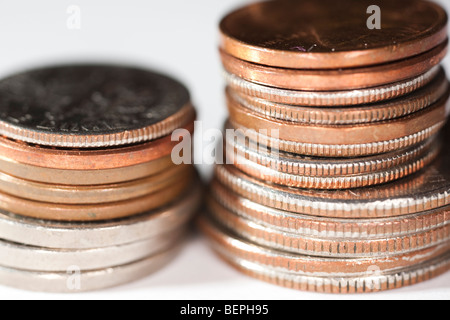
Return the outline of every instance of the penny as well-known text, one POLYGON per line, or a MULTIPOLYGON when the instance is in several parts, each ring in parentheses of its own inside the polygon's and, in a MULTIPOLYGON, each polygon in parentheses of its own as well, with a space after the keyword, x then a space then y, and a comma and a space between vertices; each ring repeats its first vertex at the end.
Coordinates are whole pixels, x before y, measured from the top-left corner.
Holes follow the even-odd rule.
MULTIPOLYGON (((71 204, 60 204, 32 201, 10 195, 4 193, 0 193, 0 209, 28 217, 47 220, 58 221, 101 221, 128 217, 132 215, 139 214, 167 205, 186 192, 186 188, 192 185, 192 181, 188 180, 181 180, 169 188, 144 196, 130 200, 100 204, 73 205, 71 204)), ((198 181, 194 184, 197 188, 198 181)))
POLYGON ((174 230, 174 233, 166 234, 136 242, 116 246, 92 249, 78 249, 74 250, 60 249, 52 249, 28 246, 18 244, 0 240, 0 256, 2 266, 21 270, 55 272, 66 272, 70 266, 76 266, 85 272, 89 270, 97 270, 132 263, 167 250, 183 240, 186 233, 186 230, 174 230))
POLYGON ((37 201, 58 204, 97 204, 124 201, 141 197, 154 193, 163 192, 165 189, 170 188, 181 181, 188 181, 194 177, 194 169, 190 166, 177 166, 160 174, 142 179, 116 184, 87 186, 52 185, 20 179, 0 172, 0 191, 12 195, 20 195, 21 198, 37 201))
MULTIPOLYGON (((243 131, 246 137, 253 141, 270 148, 296 154, 318 157, 346 158, 370 156, 393 152, 414 146, 423 142, 439 133, 446 123, 444 121, 415 134, 397 139, 385 141, 363 144, 319 144, 295 142, 271 137, 265 134, 269 130, 262 131, 257 129, 259 132, 251 130, 244 126, 236 124, 229 120, 226 124, 226 129, 239 130, 243 131)), ((338 134, 341 138, 342 131, 338 134)))
MULTIPOLYGON (((273 208, 308 215, 323 217, 364 219, 365 218, 382 218, 409 215, 440 208, 450 205, 450 172, 448 166, 450 159, 450 152, 445 148, 438 159, 419 173, 391 183, 379 186, 345 190, 318 190, 291 188, 272 184, 252 178, 231 166, 216 166, 215 176, 218 181, 235 193, 254 202, 273 208)), ((449 131, 447 127, 447 136, 449 131)))
POLYGON ((241 170, 245 171, 243 164, 248 161, 275 171, 280 174, 284 173, 297 176, 330 178, 335 177, 355 176, 384 171, 404 165, 413 163, 437 153, 441 146, 441 139, 437 139, 433 137, 418 145, 408 149, 370 157, 355 158, 347 159, 311 157, 293 154, 269 149, 263 146, 245 142, 245 136, 236 131, 234 140, 233 138, 226 139, 226 157, 227 163, 239 166, 241 170))
POLYGON ((230 256, 243 259, 264 266, 266 266, 283 271, 312 276, 320 276, 327 277, 339 274, 342 276, 356 276, 366 273, 372 266, 377 266, 379 271, 386 272, 404 269, 432 261, 441 258, 445 256, 449 257, 448 247, 448 243, 405 254, 395 255, 390 255, 382 257, 344 258, 332 257, 319 257, 290 253, 256 245, 251 242, 244 240, 233 232, 225 229, 221 226, 207 218, 202 217, 198 223, 208 238, 212 242, 213 247, 230 256))
POLYGON ((254 112, 267 119, 276 119, 296 123, 300 123, 316 125, 349 125, 378 122, 396 119, 418 112, 429 107, 445 95, 449 88, 449 83, 443 70, 434 81, 429 85, 407 96, 392 101, 375 104, 368 106, 327 108, 294 106, 274 103, 266 100, 251 97, 238 94, 227 88, 227 99, 231 105, 239 105, 254 112))
POLYGON ((348 219, 326 218, 311 216, 270 208, 242 197, 232 192, 217 182, 213 182, 210 189, 213 200, 228 210, 248 221, 265 226, 281 232, 294 233, 308 237, 331 239, 365 239, 369 241, 373 239, 393 237, 401 237, 413 234, 424 233, 436 229, 448 226, 450 222, 450 206, 434 210, 404 216, 380 219, 348 219))
POLYGON ((287 90, 265 86, 248 81, 224 71, 225 79, 228 85, 235 91, 245 95, 277 103, 302 106, 328 107, 341 106, 351 106, 356 105, 369 104, 396 98, 409 94, 423 87, 433 80, 441 67, 437 66, 422 75, 414 78, 388 85, 365 89, 332 91, 301 91, 287 90))
POLYGON ((371 30, 366 26, 369 17, 366 13, 373 3, 369 1, 350 0, 344 3, 331 0, 320 1, 306 0, 300 4, 294 0, 260 2, 246 6, 227 15, 220 24, 222 47, 228 53, 240 59, 264 65, 298 69, 336 69, 381 64, 399 60, 426 52, 445 40, 447 33, 447 16, 443 8, 436 4, 420 0, 380 1, 376 3, 381 9, 381 30, 371 30))
MULTIPOLYGON (((257 163, 239 154, 235 155, 234 163, 235 167, 247 174, 258 179, 269 182, 290 187, 316 189, 341 189, 358 188, 387 183, 397 180, 417 172, 422 169, 436 159, 441 148, 437 147, 433 149, 428 149, 429 153, 424 154, 419 158, 411 162, 383 170, 379 171, 356 175, 328 176, 315 177, 308 175, 300 175, 282 172, 257 163)), ((332 167, 323 161, 323 167, 332 167)))
POLYGON ((68 185, 75 186, 86 186, 101 185, 119 183, 136 180, 169 170, 175 166, 170 156, 165 157, 138 165, 114 169, 98 170, 67 170, 47 168, 43 167, 24 164, 5 157, 0 156, 0 167, 3 172, 9 175, 22 179, 50 184, 68 185))
POLYGON ((154 140, 170 134, 174 130, 187 124, 194 114, 187 89, 175 80, 149 71, 117 66, 95 65, 52 67, 29 71, 9 77, 0 81, 0 133, 10 138, 30 143, 49 146, 77 148, 95 148, 125 145, 154 140))
POLYGON ((277 88, 297 90, 324 91, 360 89, 368 88, 390 84, 418 76, 428 71, 440 63, 446 55, 448 50, 448 39, 446 41, 430 51, 414 57, 399 61, 377 66, 351 69, 327 70, 311 70, 283 69, 254 64, 237 59, 221 51, 222 62, 226 71, 236 75, 248 81, 277 88))
POLYGON ((145 277, 159 270, 173 259, 179 251, 179 245, 166 251, 150 257, 129 264, 91 271, 86 271, 75 269, 73 271, 79 271, 79 278, 74 282, 74 273, 70 269, 64 272, 50 272, 26 271, 14 268, 0 267, 0 284, 24 290, 57 293, 71 293, 91 291, 112 287, 132 282, 145 277))
POLYGON ((214 220, 241 237, 258 245, 291 253, 324 257, 358 258, 363 257, 384 257, 388 255, 393 255, 404 254, 417 251, 450 242, 450 224, 446 225, 442 227, 419 233, 413 233, 402 236, 396 236, 389 235, 379 238, 371 238, 369 242, 366 237, 349 239, 345 238, 337 239, 332 239, 321 236, 319 237, 312 237, 293 232, 280 231, 270 227, 254 221, 248 220, 233 213, 217 203, 216 201, 209 201, 209 210, 214 220))
POLYGON ((273 118, 269 119, 260 115, 260 114, 245 108, 231 100, 228 100, 228 107, 231 121, 239 126, 244 126, 249 129, 254 130, 267 129, 270 137, 272 129, 276 131, 278 139, 306 144, 337 145, 347 144, 350 145, 360 145, 395 140, 414 135, 438 124, 445 120, 449 112, 447 105, 450 91, 447 91, 445 95, 437 102, 431 106, 421 111, 409 116, 394 120, 356 125, 336 125, 332 126, 316 125, 277 120, 273 118))
POLYGON ((200 206, 202 189, 197 186, 167 206, 141 214, 113 221, 76 223, 70 222, 58 222, 46 220, 39 220, 16 215, 0 210, 0 233, 3 239, 11 242, 20 243, 36 247, 76 250, 110 247, 141 241, 148 238, 161 236, 166 233, 170 233, 186 224, 197 212, 200 206))
MULTIPOLYGON (((171 135, 163 138, 146 143, 123 147, 94 150, 82 150, 46 148, 15 141, 0 137, 0 154, 19 163, 40 167, 64 170, 102 170, 122 168, 147 163, 171 155, 172 149, 180 142, 172 141, 171 135)), ((183 139, 188 133, 192 134, 193 130, 193 123, 185 128, 189 132, 183 135, 183 139)), ((191 119, 192 123, 194 118, 191 119)))

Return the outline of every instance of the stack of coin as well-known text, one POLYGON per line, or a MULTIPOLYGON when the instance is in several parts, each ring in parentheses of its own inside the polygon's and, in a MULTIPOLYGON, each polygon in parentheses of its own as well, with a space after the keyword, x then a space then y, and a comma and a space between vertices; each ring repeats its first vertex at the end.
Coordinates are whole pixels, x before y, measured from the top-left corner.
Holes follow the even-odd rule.
POLYGON ((199 208, 201 196, 201 185, 194 168, 190 165, 176 166, 172 161, 171 154, 174 144, 171 135, 174 130, 184 128, 184 134, 192 134, 195 114, 187 89, 175 80, 149 71, 117 66, 79 65, 44 68, 15 75, 0 81, 0 283, 23 289, 54 292, 72 292, 93 290, 122 284, 146 276, 164 265, 179 249, 187 232, 188 223, 199 208))
POLYGON ((279 0, 257 3, 232 12, 221 21, 222 44, 220 50, 228 86, 226 92, 230 117, 226 125, 225 164, 217 167, 208 202, 208 214, 200 219, 200 225, 221 257, 244 273, 263 280, 296 289, 335 293, 371 292, 402 287, 438 276, 450 268, 449 194, 450 190, 450 150, 441 151, 442 141, 450 138, 450 129, 446 124, 448 110, 449 84, 444 71, 439 65, 447 52, 447 15, 439 5, 420 0, 377 1, 378 6, 371 6, 370 1, 350 0, 344 3, 332 0, 279 0), (381 19, 381 29, 370 27, 377 18, 381 19))

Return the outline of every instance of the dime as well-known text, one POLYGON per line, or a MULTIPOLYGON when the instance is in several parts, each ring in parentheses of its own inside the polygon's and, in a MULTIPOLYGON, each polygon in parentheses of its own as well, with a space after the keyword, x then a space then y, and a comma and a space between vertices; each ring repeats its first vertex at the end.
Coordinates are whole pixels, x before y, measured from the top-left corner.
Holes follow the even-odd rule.
POLYGON ((170 262, 179 251, 180 247, 177 246, 166 251, 139 261, 124 265, 110 268, 88 271, 79 270, 79 279, 74 282, 74 274, 70 272, 71 269, 65 272, 46 272, 28 271, 0 266, 0 283, 4 285, 20 289, 34 291, 58 293, 72 293, 98 290, 116 286, 132 282, 145 277, 157 271, 170 262), (79 288, 76 284, 80 284, 79 288))
MULTIPOLYGON (((0 193, 0 209, 28 217, 56 221, 101 221, 122 218, 143 213, 167 205, 186 192, 186 188, 192 185, 192 180, 181 180, 169 188, 141 197, 125 201, 95 204, 78 205, 64 204, 57 204, 53 203, 32 201, 2 193, 0 193)), ((198 178, 194 184, 195 189, 199 183, 198 178)))
POLYGON ((392 237, 401 237, 413 234, 423 233, 448 226, 450 223, 450 206, 434 210, 403 216, 380 219, 350 219, 324 218, 306 215, 275 209, 259 204, 233 193, 217 182, 213 182, 210 189, 211 193, 210 198, 228 210, 248 221, 265 226, 280 232, 293 233, 308 237, 331 239, 345 239, 349 240, 356 239, 363 239, 367 240, 392 237))
POLYGON ((414 0, 391 1, 387 0, 377 1, 382 13, 382 28, 378 30, 370 30, 367 26, 367 10, 373 3, 369 1, 350 0, 344 3, 331 0, 320 1, 308 0, 300 2, 293 0, 259 2, 246 6, 227 15, 220 24, 222 46, 226 52, 240 59, 261 64, 287 68, 304 69, 336 69, 379 64, 395 61, 426 52, 446 39, 447 14, 439 5, 429 2, 414 0))
POLYGON ((232 89, 228 88, 226 93, 228 102, 231 106, 238 105, 250 110, 265 118, 313 125, 351 125, 378 122, 396 119, 409 115, 427 108, 434 104, 447 93, 449 86, 448 81, 444 72, 440 72, 438 77, 429 85, 407 96, 392 101, 375 104, 369 106, 324 108, 316 107, 307 107, 279 104, 262 99, 256 98, 235 93, 232 89))
POLYGON ((138 165, 114 169, 96 170, 68 170, 47 168, 43 167, 24 164, 5 157, 0 156, 0 165, 1 171, 9 175, 22 179, 50 184, 68 185, 75 186, 85 186, 102 185, 120 183, 136 180, 151 176, 171 169, 175 166, 170 156, 165 157, 138 165))
MULTIPOLYGON (((171 155, 172 150, 179 142, 172 141, 171 137, 168 136, 160 139, 142 144, 124 147, 113 148, 94 150, 58 149, 41 147, 7 139, 0 137, 0 154, 4 157, 8 158, 20 163, 40 167, 64 170, 102 170, 122 168, 147 163, 171 155)), ((192 134, 194 127, 192 123, 186 127, 187 133, 183 135, 192 134)), ((194 118, 190 119, 193 123, 194 118)))
POLYGON ((414 78, 392 84, 367 89, 332 91, 301 91, 287 90, 265 86, 248 81, 224 71, 225 78, 228 85, 235 91, 248 96, 266 100, 276 103, 304 106, 326 107, 343 106, 349 106, 367 104, 393 99, 409 94, 421 88, 429 83, 436 75, 441 68, 437 66, 422 75, 414 78))
POLYGON ((74 250, 110 247, 136 242, 170 233, 186 224, 196 214, 201 202, 202 189, 197 186, 167 206, 138 215, 106 222, 90 222, 80 223, 58 222, 46 220, 39 220, 20 216, 0 210, 0 233, 3 239, 12 242, 25 244, 30 246, 39 247, 74 250))
POLYGON ((450 224, 442 227, 419 233, 413 233, 397 237, 390 235, 379 238, 371 238, 369 242, 366 237, 349 239, 345 238, 338 239, 334 238, 327 238, 323 236, 317 237, 306 236, 295 232, 283 232, 254 221, 248 220, 233 213, 222 206, 215 201, 209 201, 209 211, 218 223, 246 240, 258 245, 291 253, 324 257, 356 258, 365 257, 384 257, 388 255, 393 255, 404 254, 417 251, 450 242, 450 224))
POLYGON ((72 266, 76 266, 85 272, 91 270, 97 270, 132 263, 167 250, 181 242, 186 234, 186 230, 181 229, 169 234, 158 236, 140 241, 116 246, 91 249, 77 249, 73 250, 61 249, 52 249, 37 247, 27 246, 0 240, 0 257, 2 266, 21 270, 45 272, 67 272, 68 268, 72 266))
MULTIPOLYGON (((244 132, 245 136, 252 141, 270 148, 296 154, 318 157, 351 158, 383 154, 405 149, 423 142, 439 133, 446 123, 446 120, 415 134, 397 139, 385 141, 363 144, 322 144, 302 143, 279 139, 268 136, 264 134, 267 130, 263 133, 248 129, 247 127, 233 123, 229 119, 226 125, 226 129, 240 130, 244 132)), ((338 136, 342 136, 340 132, 338 136)))
POLYGON ((251 82, 283 89, 321 91, 360 89, 386 85, 416 77, 428 71, 440 63, 446 55, 448 50, 448 39, 446 41, 430 51, 411 58, 377 66, 351 69, 322 70, 288 69, 283 69, 249 63, 235 58, 221 51, 222 62, 226 71, 251 82))
POLYGON ((195 176, 193 166, 177 166, 160 174, 142 179, 116 184, 88 186, 52 185, 20 179, 0 172, 0 191, 12 195, 20 195, 20 197, 30 200, 59 204, 97 204, 124 201, 141 197, 155 193, 163 192, 169 188, 184 181, 189 181, 195 176))
POLYGON ((165 76, 144 70, 115 66, 80 65, 80 66, 53 67, 30 71, 12 76, 0 81, 0 133, 10 138, 34 144, 59 147, 82 148, 95 148, 125 145, 154 140, 170 134, 174 130, 187 124, 195 112, 189 102, 190 98, 187 89, 176 81, 165 76))

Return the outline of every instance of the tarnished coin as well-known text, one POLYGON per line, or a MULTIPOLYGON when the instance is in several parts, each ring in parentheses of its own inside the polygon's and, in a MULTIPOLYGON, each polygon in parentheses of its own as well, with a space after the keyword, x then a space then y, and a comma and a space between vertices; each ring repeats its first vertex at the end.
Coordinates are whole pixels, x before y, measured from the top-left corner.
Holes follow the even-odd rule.
POLYGON ((50 272, 28 271, 0 266, 0 284, 24 290, 57 293, 73 293, 91 291, 103 289, 129 283, 145 277, 159 270, 173 259, 179 251, 180 245, 169 249, 169 250, 147 258, 124 265, 90 271, 77 270, 76 266, 72 266, 65 272, 50 272), (74 276, 78 271, 79 278, 74 279, 74 276))
POLYGON ((434 247, 409 254, 376 258, 324 258, 291 254, 255 245, 225 230, 205 217, 199 220, 199 226, 208 237, 213 248, 221 257, 248 275, 280 285, 303 290, 332 293, 356 293, 373 292, 399 288, 427 280, 440 275, 448 271, 450 266, 450 255, 448 251, 448 244, 434 247))
POLYGON ((324 91, 361 89, 368 88, 390 84, 418 76, 428 71, 439 64, 444 58, 448 51, 448 40, 430 51, 411 58, 377 66, 348 69, 312 70, 300 69, 284 69, 261 65, 251 63, 237 59, 221 51, 222 62, 226 71, 236 75, 248 81, 277 88, 297 90, 324 91))
POLYGON ((151 237, 157 237, 166 233, 170 233, 188 223, 200 208, 202 189, 197 186, 167 206, 146 213, 112 221, 76 223, 39 220, 16 215, 8 212, 0 211, 0 233, 5 240, 16 243, 21 243, 29 246, 73 250, 88 249, 118 246, 129 243, 138 242, 151 237))
POLYGON ((315 237, 309 236, 294 232, 281 231, 254 221, 244 218, 233 213, 221 205, 217 201, 209 200, 209 211, 214 220, 241 237, 258 245, 283 251, 298 254, 325 257, 355 258, 366 257, 384 257, 388 255, 393 255, 404 254, 417 251, 450 242, 450 224, 424 232, 412 233, 401 236, 386 235, 378 238, 371 238, 369 241, 366 237, 356 238, 328 238, 324 236, 315 237))
POLYGON ((351 125, 378 122, 391 120, 403 117, 425 109, 435 103, 446 94, 449 84, 444 71, 442 69, 438 76, 427 86, 416 91, 407 96, 390 101, 369 105, 353 107, 344 107, 336 105, 334 108, 296 106, 276 103, 266 100, 252 97, 234 92, 231 88, 227 88, 227 100, 230 105, 238 105, 257 113, 266 118, 305 124, 318 125, 351 125))
POLYGON ((437 66, 422 75, 414 78, 388 85, 365 89, 333 91, 298 91, 275 88, 254 83, 243 79, 225 71, 224 73, 227 84, 235 91, 248 96, 269 101, 276 103, 292 105, 322 107, 349 106, 367 104, 388 100, 400 97, 413 92, 428 84, 436 75, 441 68, 437 66))
POLYGON ((95 148, 125 145, 152 140, 168 135, 174 130, 187 124, 194 114, 187 89, 180 83, 163 75, 144 70, 117 66, 87 65, 52 67, 17 74, 0 81, 0 134, 18 140, 40 145, 76 148, 95 148))
POLYGON ((382 13, 380 30, 372 30, 367 27, 368 16, 367 11, 374 5, 373 1, 350 0, 345 2, 330 0, 319 1, 307 0, 300 2, 293 0, 282 1, 268 1, 252 4, 232 12, 223 19, 220 25, 222 40, 222 46, 226 52, 240 59, 260 64, 287 68, 304 69, 336 69, 381 64, 406 58, 426 52, 445 40, 447 33, 447 16, 443 8, 431 2, 418 0, 404 0, 396 1, 382 0, 375 3, 382 13))

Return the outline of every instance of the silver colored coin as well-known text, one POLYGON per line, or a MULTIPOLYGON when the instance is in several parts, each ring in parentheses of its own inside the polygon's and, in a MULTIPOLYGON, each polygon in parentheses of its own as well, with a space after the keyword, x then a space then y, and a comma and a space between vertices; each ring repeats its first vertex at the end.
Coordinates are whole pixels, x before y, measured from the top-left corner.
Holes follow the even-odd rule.
POLYGON ((30 271, 61 272, 66 272, 70 266, 75 266, 85 271, 103 269, 116 266, 123 265, 134 262, 167 250, 178 243, 181 243, 187 231, 182 228, 166 234, 127 244, 95 249, 83 249, 79 250, 73 249, 69 250, 65 249, 51 249, 28 246, 5 241, 0 241, 0 264, 4 267, 30 271))
POLYGON ((37 247, 64 249, 87 249, 107 247, 131 243, 177 230, 194 216, 199 208, 201 200, 202 189, 200 184, 196 183, 190 192, 173 204, 159 210, 133 217, 109 222, 84 223, 62 223, 31 219, 0 211, 0 238, 11 242, 20 243, 37 247))
POLYGON ((334 92, 318 92, 298 91, 278 89, 250 82, 224 71, 224 76, 227 83, 233 89, 246 95, 259 98, 278 103, 284 103, 292 105, 330 107, 338 105, 343 106, 367 104, 399 97, 413 92, 431 82, 439 72, 441 67, 437 66, 426 73, 418 77, 404 82, 368 89, 334 92))
POLYGON ((76 266, 72 266, 65 272, 44 272, 28 271, 0 266, 0 284, 24 290, 57 293, 71 293, 84 292, 98 290, 126 284, 143 278, 157 271, 170 262, 181 248, 177 246, 169 250, 133 263, 115 267, 90 271, 79 270, 76 266))

